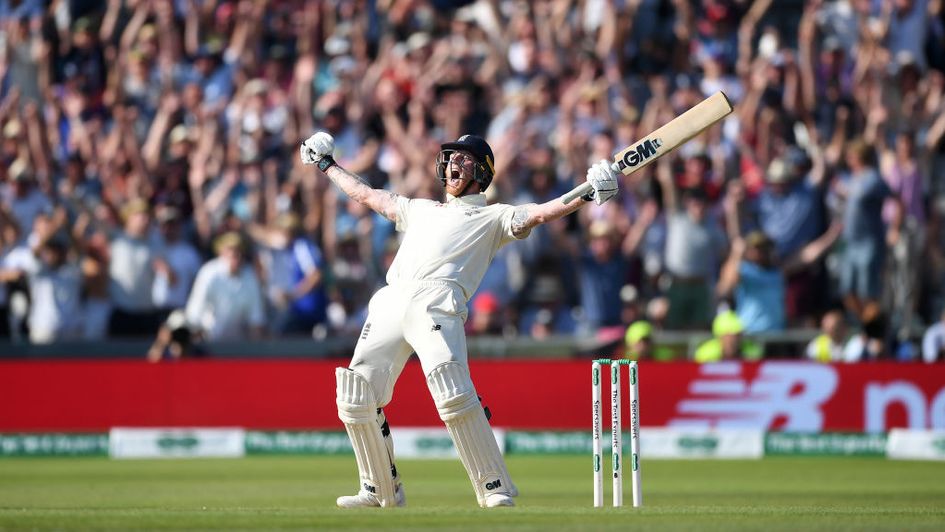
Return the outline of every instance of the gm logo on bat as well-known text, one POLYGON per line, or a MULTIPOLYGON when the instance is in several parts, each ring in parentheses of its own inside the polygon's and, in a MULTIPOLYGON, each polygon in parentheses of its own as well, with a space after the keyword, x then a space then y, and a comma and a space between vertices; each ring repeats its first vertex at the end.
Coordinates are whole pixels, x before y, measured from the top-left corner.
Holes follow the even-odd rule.
POLYGON ((655 156, 659 148, 663 145, 663 141, 658 138, 654 138, 645 140, 638 145, 635 150, 630 150, 625 153, 623 157, 618 163, 619 170, 622 170, 628 167, 634 167, 655 156))

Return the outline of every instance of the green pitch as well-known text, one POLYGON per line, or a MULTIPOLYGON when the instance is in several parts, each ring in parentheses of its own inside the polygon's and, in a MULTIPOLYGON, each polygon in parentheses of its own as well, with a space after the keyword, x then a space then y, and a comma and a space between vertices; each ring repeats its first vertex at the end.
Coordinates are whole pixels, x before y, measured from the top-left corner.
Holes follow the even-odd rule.
MULTIPOLYGON (((509 457, 509 467, 522 492, 515 508, 479 510, 459 461, 403 461, 398 464, 406 482, 408 505, 407 509, 343 511, 333 507, 336 495, 351 493, 356 487, 354 457, 282 456, 224 460, 114 461, 103 458, 0 459, 0 529, 214 529, 229 530, 322 528, 326 529, 539 530, 659 529, 664 530, 945 530, 945 463, 896 462, 881 459, 831 458, 770 458, 759 461, 644 461, 644 508, 590 508, 593 494, 590 456, 509 457)), ((627 478, 624 502, 630 501, 630 486, 627 478)), ((609 483, 605 484, 605 501, 609 502, 609 483)))

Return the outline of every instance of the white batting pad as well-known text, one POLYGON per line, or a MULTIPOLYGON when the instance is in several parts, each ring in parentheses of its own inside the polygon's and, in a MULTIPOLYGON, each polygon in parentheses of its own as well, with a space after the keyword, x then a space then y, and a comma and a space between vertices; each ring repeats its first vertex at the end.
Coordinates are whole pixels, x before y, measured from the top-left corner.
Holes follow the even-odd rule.
POLYGON ((392 507, 396 505, 394 484, 390 459, 387 446, 378 423, 377 406, 371 386, 363 376, 346 368, 336 368, 338 416, 344 423, 353 447, 360 475, 360 489, 374 495, 383 507, 392 507))
POLYGON ((517 491, 512 483, 503 458, 471 381, 467 368, 462 364, 455 362, 447 362, 433 369, 427 377, 428 385, 442 420, 444 421, 472 483, 480 506, 485 506, 485 497, 493 492, 514 495, 517 491))

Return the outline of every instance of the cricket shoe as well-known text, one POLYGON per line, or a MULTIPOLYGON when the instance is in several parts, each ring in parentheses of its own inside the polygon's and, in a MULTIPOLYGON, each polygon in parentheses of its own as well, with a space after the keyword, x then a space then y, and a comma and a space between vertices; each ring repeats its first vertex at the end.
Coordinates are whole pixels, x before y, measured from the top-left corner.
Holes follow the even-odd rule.
MULTIPOLYGON (((381 503, 375 495, 363 489, 361 489, 357 495, 349 496, 341 496, 337 498, 336 503, 339 508, 358 508, 381 507, 381 503)), ((406 506, 406 500, 405 491, 402 484, 395 485, 395 507, 402 507, 406 506)))
POLYGON ((492 493, 487 495, 486 494, 482 507, 486 508, 503 507, 509 507, 516 506, 511 496, 505 493, 492 493))

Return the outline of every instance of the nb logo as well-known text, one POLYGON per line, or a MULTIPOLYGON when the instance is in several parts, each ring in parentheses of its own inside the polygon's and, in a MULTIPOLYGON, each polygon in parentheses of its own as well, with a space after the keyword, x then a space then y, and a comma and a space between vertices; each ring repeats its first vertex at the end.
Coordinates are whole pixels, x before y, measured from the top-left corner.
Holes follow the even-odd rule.
POLYGON ((498 478, 496 480, 492 482, 488 482, 485 486, 487 490, 493 490, 497 489, 501 487, 501 482, 498 478))
POLYGON ((438 324, 434 324, 432 328, 431 327, 431 332, 433 332, 440 331, 442 327, 438 324))
POLYGON ((367 491, 371 493, 376 493, 376 488, 366 483, 364 483, 363 486, 363 488, 367 491))
POLYGON ((755 367, 726 362, 702 365, 698 378, 690 383, 687 396, 676 404, 676 415, 669 422, 670 426, 734 428, 757 428, 796 431, 818 431, 824 428, 824 406, 838 388, 838 373, 831 367, 814 363, 765 362, 755 367))

